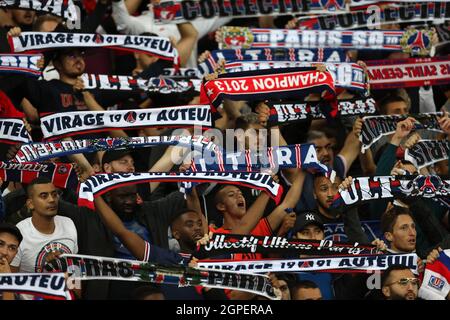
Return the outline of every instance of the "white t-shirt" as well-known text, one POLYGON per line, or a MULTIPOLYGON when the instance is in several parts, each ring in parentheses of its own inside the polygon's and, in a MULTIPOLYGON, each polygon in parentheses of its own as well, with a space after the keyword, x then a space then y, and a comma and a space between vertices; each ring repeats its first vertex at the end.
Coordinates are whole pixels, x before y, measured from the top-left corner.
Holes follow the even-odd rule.
POLYGON ((62 253, 70 253, 75 254, 78 252, 77 237, 77 231, 73 221, 69 218, 58 215, 54 217, 55 227, 53 234, 43 234, 36 229, 33 224, 31 218, 24 219, 16 225, 23 235, 23 240, 20 244, 18 252, 10 265, 15 267, 19 267, 19 272, 41 272, 41 268, 45 265, 46 257, 51 251, 58 251, 62 253))

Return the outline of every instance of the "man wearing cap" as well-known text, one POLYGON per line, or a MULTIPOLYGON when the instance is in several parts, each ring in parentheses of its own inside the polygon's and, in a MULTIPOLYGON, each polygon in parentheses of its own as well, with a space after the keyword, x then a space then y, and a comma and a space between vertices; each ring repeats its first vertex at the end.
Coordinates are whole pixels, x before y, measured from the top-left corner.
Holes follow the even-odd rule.
POLYGON ((324 232, 325 228, 320 218, 315 211, 309 210, 311 211, 306 211, 299 215, 296 220, 294 227, 291 233, 295 239, 324 240, 324 232))
POLYGON ((102 160, 102 167, 103 171, 107 173, 120 172, 125 172, 129 173, 131 172, 135 172, 134 160, 129 150, 109 150, 104 153, 102 160))
MULTIPOLYGON (((11 224, 7 223, 1 223, 0 226, 0 276, 4 273, 12 273, 10 266, 12 261, 18 252, 19 246, 23 238, 21 233, 19 229, 15 226, 11 224)), ((0 300, 14 300, 17 296, 12 293, 8 292, 0 292, 0 300)))

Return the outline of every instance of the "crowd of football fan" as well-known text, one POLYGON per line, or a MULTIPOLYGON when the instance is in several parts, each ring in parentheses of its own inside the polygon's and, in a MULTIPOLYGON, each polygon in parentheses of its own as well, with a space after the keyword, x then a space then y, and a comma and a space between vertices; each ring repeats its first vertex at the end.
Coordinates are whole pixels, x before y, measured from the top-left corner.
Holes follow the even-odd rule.
MULTIPOLYGON (((314 143, 319 161, 337 172, 335 179, 294 169, 286 169, 277 174, 286 194, 278 206, 263 192, 228 184, 221 184, 207 188, 200 186, 186 197, 179 191, 176 183, 155 183, 123 186, 95 199, 96 212, 77 206, 77 191, 58 189, 48 179, 38 178, 28 185, 1 180, 0 227, 0 274, 14 272, 41 272, 44 263, 62 253, 69 253, 137 260, 142 259, 141 244, 147 242, 156 248, 150 253, 150 261, 162 264, 196 265, 191 259, 198 241, 211 231, 236 234, 275 235, 297 239, 324 240, 327 224, 344 223, 346 241, 373 244, 392 253, 418 253, 421 272, 425 264, 433 262, 441 250, 450 248, 449 209, 425 198, 392 202, 381 200, 338 210, 330 208, 332 201, 339 188, 348 188, 354 177, 405 173, 418 174, 419 170, 407 161, 397 159, 397 151, 411 146, 421 138, 450 139, 450 119, 447 112, 438 122, 444 133, 413 131, 414 118, 408 118, 398 123, 395 133, 384 137, 363 154, 358 136, 363 122, 355 116, 349 124, 336 119, 311 120, 273 128, 284 144, 314 143), (379 239, 370 239, 360 226, 364 220, 378 220, 380 228, 379 239)), ((180 94, 85 91, 78 77, 84 73, 130 75, 141 77, 157 76, 156 72, 170 63, 144 53, 118 53, 106 48, 68 48, 55 50, 45 56, 43 80, 16 74, 0 75, 0 117, 19 117, 25 120, 34 142, 42 140, 39 124, 40 115, 51 112, 118 110, 174 106, 198 103, 198 94, 194 90, 180 94)), ((197 19, 191 23, 155 25, 147 10, 147 0, 98 0, 94 10, 84 10, 92 1, 74 2, 81 7, 83 18, 80 33, 93 33, 155 35, 171 38, 180 55, 182 67, 196 68, 198 58, 205 59, 209 52, 218 48, 213 34, 222 25, 238 25, 269 28, 292 26, 291 16, 238 19, 223 18, 197 19)), ((280 290, 285 300, 326 299, 418 299, 419 276, 405 266, 394 265, 381 274, 381 286, 375 289, 367 287, 368 274, 303 272, 270 274, 274 287, 280 290)), ((79 299, 261 299, 257 295, 242 291, 152 284, 136 281, 83 281, 81 290, 75 292, 79 299)), ((166 172, 186 169, 173 163, 174 146, 73 155, 57 161, 77 163, 83 179, 98 172, 166 172)), ((445 111, 450 112, 450 86, 437 86, 371 91, 379 115, 387 115, 445 111)), ((0 52, 9 52, 7 36, 17 36, 23 31, 70 32, 59 17, 18 9, 0 9, 0 52)), ((215 123, 220 130, 240 128, 254 133, 266 126, 269 108, 263 102, 225 101, 218 111, 223 118, 215 123)), ((145 128, 137 130, 118 130, 74 137, 83 138, 171 135, 172 129, 145 128)), ((355 60, 407 58, 408 54, 397 52, 387 54, 373 51, 352 53, 355 60)), ((449 161, 444 160, 426 168, 426 172, 446 176, 449 171, 449 161)), ((0 160, 9 162, 20 146, 1 144, 0 160)), ((253 148, 244 137, 238 136, 234 151, 253 148)), ((29 295, 5 292, 0 295, 4 299, 31 299, 29 295)), ((262 258, 260 254, 251 256, 236 254, 235 259, 262 258)), ((406 26, 388 25, 387 29, 400 30, 406 26)))

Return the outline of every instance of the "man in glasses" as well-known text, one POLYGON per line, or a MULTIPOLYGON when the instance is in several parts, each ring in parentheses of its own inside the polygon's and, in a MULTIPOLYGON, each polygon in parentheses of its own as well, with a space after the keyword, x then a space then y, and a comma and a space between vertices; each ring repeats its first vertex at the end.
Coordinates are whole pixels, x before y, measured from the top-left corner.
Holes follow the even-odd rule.
POLYGON ((416 278, 410 269, 405 266, 401 265, 392 265, 383 273, 381 281, 382 283, 382 293, 386 300, 416 300, 418 295, 419 284, 419 279, 416 278))

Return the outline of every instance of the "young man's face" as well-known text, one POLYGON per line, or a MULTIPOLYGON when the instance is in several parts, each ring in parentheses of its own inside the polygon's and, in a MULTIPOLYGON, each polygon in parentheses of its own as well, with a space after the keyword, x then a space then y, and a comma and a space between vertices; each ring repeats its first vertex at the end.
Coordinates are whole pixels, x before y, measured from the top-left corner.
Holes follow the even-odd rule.
POLYGON ((323 230, 316 225, 314 224, 310 224, 303 229, 297 232, 296 235, 296 239, 303 240, 323 240, 324 238, 324 234, 323 230))
POLYGON ((403 115, 408 113, 408 107, 406 103, 402 101, 397 101, 399 102, 392 102, 387 104, 386 107, 386 115, 403 115))
POLYGON ((390 273, 389 277, 386 282, 382 289, 382 291, 385 297, 390 300, 416 300, 418 294, 418 290, 419 284, 413 273, 409 270, 394 270, 390 273))
POLYGON ((341 181, 336 178, 334 183, 331 182, 331 180, 324 176, 322 177, 316 177, 314 180, 314 196, 317 202, 319 209, 325 210, 329 210, 330 207, 333 201, 334 196, 338 192, 338 188, 341 181))
POLYGON ((135 172, 134 162, 133 158, 129 155, 126 155, 121 158, 110 162, 111 163, 105 163, 104 168, 106 173, 123 172, 128 172, 126 173, 135 172))
POLYGON ((65 53, 60 56, 56 65, 59 73, 68 77, 73 78, 80 76, 84 73, 85 69, 85 65, 84 56, 82 52, 78 50, 74 50, 67 53, 65 53))
POLYGON ((318 160, 322 163, 327 165, 331 165, 334 159, 334 154, 331 141, 327 137, 323 137, 321 138, 315 139, 310 142, 315 144, 316 151, 318 160))
POLYGON ((19 242, 17 238, 13 235, 11 233, 5 232, 0 232, 0 264, 5 257, 9 265, 12 261, 17 253, 19 246, 19 242))
POLYGON ((392 232, 386 232, 385 236, 387 240, 391 242, 391 247, 394 251, 401 252, 413 252, 416 247, 416 235, 417 235, 414 221, 408 214, 403 214, 398 216, 393 228, 392 232))
POLYGON ((203 225, 202 220, 198 214, 194 212, 186 212, 179 217, 172 225, 172 233, 174 238, 183 243, 191 247, 195 247, 197 241, 203 237, 203 225))
POLYGON ((281 300, 291 300, 291 296, 290 291, 288 285, 285 280, 275 280, 274 287, 280 290, 282 295, 281 298, 281 300))
POLYGON ((227 186, 221 189, 219 193, 220 201, 216 206, 219 211, 225 211, 229 214, 233 216, 242 217, 246 214, 246 202, 244 198, 240 189, 234 186, 227 186))
POLYGON ((45 184, 37 184, 33 186, 30 194, 27 200, 27 206, 33 213, 42 216, 51 217, 56 215, 58 211, 59 193, 56 187, 51 183, 45 184))

